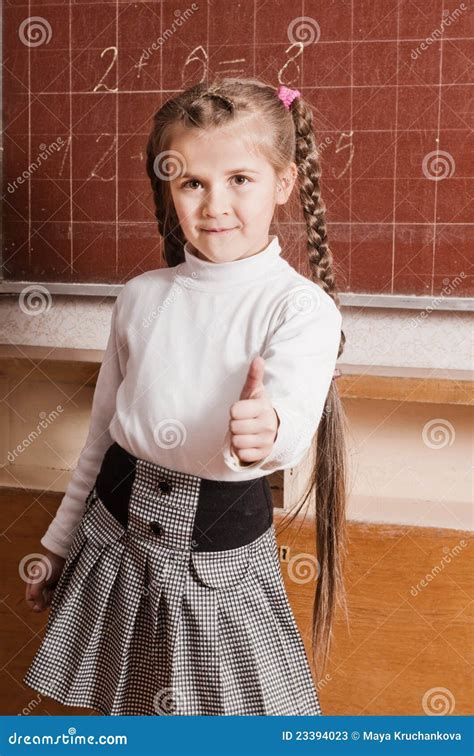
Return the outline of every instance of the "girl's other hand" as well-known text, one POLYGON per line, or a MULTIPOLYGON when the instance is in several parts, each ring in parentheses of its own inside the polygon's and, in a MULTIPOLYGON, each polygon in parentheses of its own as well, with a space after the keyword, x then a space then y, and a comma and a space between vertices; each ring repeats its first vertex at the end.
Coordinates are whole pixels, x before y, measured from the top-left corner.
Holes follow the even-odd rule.
POLYGON ((41 560, 37 563, 38 577, 36 581, 34 573, 27 576, 31 582, 27 582, 25 598, 28 606, 34 611, 39 612, 47 608, 51 603, 55 588, 57 584, 63 569, 66 559, 46 549, 46 553, 41 555, 41 560))
POLYGON ((252 362, 249 368, 244 386, 240 395, 240 399, 231 406, 229 427, 231 439, 231 447, 243 464, 250 464, 262 460, 270 454, 276 438, 279 425, 279 418, 271 403, 263 384, 265 361, 258 355, 252 362))

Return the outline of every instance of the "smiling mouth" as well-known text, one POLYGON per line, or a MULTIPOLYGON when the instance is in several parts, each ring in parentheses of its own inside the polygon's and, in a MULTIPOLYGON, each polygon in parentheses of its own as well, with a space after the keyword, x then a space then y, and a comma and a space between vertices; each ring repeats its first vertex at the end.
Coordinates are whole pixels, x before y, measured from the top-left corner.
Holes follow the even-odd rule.
POLYGON ((228 229, 200 229, 206 233, 211 234, 224 234, 229 233, 234 230, 235 230, 235 228, 232 228, 228 229))

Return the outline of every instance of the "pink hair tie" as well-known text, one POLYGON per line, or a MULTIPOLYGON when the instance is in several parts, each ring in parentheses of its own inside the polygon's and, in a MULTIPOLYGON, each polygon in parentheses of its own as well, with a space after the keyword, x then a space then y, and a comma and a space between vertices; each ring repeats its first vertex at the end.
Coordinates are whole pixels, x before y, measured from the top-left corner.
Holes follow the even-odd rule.
POLYGON ((292 101, 301 95, 300 91, 296 89, 292 89, 287 87, 281 84, 278 88, 278 97, 289 111, 292 101))

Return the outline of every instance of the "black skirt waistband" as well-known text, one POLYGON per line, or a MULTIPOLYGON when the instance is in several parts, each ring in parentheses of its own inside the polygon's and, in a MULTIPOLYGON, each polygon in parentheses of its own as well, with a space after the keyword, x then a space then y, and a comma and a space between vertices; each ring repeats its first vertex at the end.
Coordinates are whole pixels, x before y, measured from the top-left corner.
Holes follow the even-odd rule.
MULTIPOLYGON (((268 480, 265 476, 256 479, 233 481, 217 481, 200 477, 200 483, 192 536, 193 550, 200 551, 217 551, 239 547, 251 542, 263 534, 273 522, 273 507, 271 491, 268 480)), ((125 528, 128 524, 129 505, 136 473, 138 458, 128 452, 115 441, 109 448, 104 456, 95 484, 97 494, 109 511, 125 528)), ((170 484, 166 477, 166 468, 156 465, 163 473, 160 477, 159 488, 165 494, 170 484)))

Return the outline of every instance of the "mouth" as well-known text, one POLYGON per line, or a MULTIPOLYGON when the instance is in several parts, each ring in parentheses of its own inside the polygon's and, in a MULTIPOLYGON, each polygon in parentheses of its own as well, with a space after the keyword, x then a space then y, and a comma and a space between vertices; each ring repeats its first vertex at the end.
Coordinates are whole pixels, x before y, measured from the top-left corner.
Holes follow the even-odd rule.
POLYGON ((206 233, 209 234, 223 235, 231 233, 234 230, 236 230, 236 227, 228 229, 227 228, 221 229, 206 229, 202 228, 201 230, 206 233))

